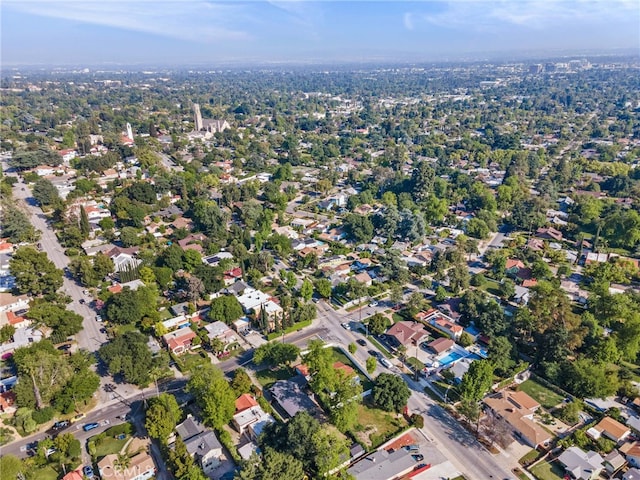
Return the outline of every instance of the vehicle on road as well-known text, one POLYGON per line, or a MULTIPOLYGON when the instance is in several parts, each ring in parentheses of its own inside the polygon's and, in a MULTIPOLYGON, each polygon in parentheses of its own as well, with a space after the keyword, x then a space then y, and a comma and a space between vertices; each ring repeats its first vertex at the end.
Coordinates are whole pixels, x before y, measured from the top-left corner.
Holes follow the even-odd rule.
POLYGON ((420 454, 413 454, 412 457, 414 461, 419 462, 423 461, 424 459, 424 455, 420 454))
POLYGON ((380 352, 373 350, 368 350, 369 355, 373 356, 371 357, 379 358, 381 356, 380 352))
POLYGON ((81 413, 75 416, 71 419, 71 423, 77 422, 78 421, 84 418, 85 418, 86 415, 83 413, 81 413))
POLYGON ((393 364, 387 359, 383 357, 379 357, 379 360, 382 365, 389 369, 393 367, 393 364))
POLYGON ((87 478, 92 479, 90 478, 94 478, 94 474, 92 466, 88 465, 87 465, 83 467, 83 475, 87 478))
POLYGON ((54 423, 52 428, 54 429, 52 430, 59 430, 67 427, 70 423, 69 421, 63 420, 64 421, 59 421, 54 423))
POLYGON ((102 322, 103 320, 101 316, 102 315, 96 315, 96 317, 95 318, 97 322, 102 322))
POLYGON ((351 329, 350 325, 348 325, 350 324, 345 322, 341 324, 343 328, 350 331, 351 329))
POLYGON ((373 301, 369 303, 369 307, 375 307, 379 305, 379 302, 377 301, 373 301))
POLYGON ((98 423, 94 422, 90 423, 88 423, 83 426, 83 430, 85 431, 89 431, 99 427, 100 426, 98 423))
POLYGON ((362 346, 366 346, 367 344, 365 340, 363 339, 359 339, 358 338, 357 343, 362 346))
POLYGON ((80 299, 79 302, 80 304, 84 304, 86 303, 85 299, 80 299))

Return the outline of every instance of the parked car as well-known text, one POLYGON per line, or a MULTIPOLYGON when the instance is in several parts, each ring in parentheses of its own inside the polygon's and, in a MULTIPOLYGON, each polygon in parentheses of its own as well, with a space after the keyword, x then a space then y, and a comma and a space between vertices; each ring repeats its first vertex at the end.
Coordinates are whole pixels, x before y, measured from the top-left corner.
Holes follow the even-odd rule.
POLYGON ((393 364, 387 359, 383 357, 380 357, 379 360, 382 365, 389 369, 393 367, 393 364))
POLYGON ((414 461, 419 462, 423 461, 424 459, 424 455, 420 454, 413 454, 412 457, 414 461))
POLYGON ((93 423, 88 423, 83 426, 83 430, 85 431, 89 431, 99 427, 99 424, 95 422, 91 422, 93 423))
POLYGON ((102 317, 100 315, 96 315, 96 321, 101 322, 102 322, 102 317))
POLYGON ((86 415, 83 413, 81 413, 75 416, 71 419, 71 423, 78 421, 84 418, 85 418, 86 415))
POLYGON ((59 430, 69 426, 70 422, 65 420, 61 421, 59 421, 54 423, 53 428, 55 430, 59 430))
POLYGON ((413 452, 418 452, 420 448, 419 445, 415 444, 411 444, 413 445, 408 445, 403 447, 406 451, 413 452))
POLYGON ((343 328, 347 330, 351 330, 349 323, 346 323, 346 322, 341 324, 343 328))
POLYGON ((368 352, 372 357, 379 358, 381 354, 377 351, 373 350, 369 350, 368 352))
POLYGON ((365 340, 363 339, 359 339, 358 338, 357 343, 362 346, 366 346, 367 344, 365 340))
POLYGON ((375 307, 379 305, 378 301, 373 301, 369 303, 369 307, 375 307))
POLYGON ((83 467, 83 472, 84 476, 90 479, 94 477, 94 474, 92 466, 88 465, 87 465, 83 467))

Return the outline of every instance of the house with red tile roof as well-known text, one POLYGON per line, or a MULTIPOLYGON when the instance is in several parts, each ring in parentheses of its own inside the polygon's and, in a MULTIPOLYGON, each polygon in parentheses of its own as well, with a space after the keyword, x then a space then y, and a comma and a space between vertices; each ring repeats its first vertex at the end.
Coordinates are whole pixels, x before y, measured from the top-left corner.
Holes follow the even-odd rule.
POLYGON ((418 344, 424 341, 429 336, 421 323, 404 321, 399 321, 386 331, 386 335, 392 339, 392 341, 397 347, 401 346, 409 347, 415 344, 418 344))
POLYGON ((177 355, 185 353, 193 348, 198 347, 192 343, 197 336, 190 328, 182 328, 166 334, 162 336, 164 342, 171 352, 177 355))
POLYGON ((455 339, 459 339, 463 331, 463 327, 460 325, 444 317, 445 316, 438 315, 431 318, 429 323, 437 329, 455 339))
POLYGON ((236 399, 235 404, 236 414, 252 407, 258 406, 258 403, 252 395, 246 393, 241 395, 236 399))

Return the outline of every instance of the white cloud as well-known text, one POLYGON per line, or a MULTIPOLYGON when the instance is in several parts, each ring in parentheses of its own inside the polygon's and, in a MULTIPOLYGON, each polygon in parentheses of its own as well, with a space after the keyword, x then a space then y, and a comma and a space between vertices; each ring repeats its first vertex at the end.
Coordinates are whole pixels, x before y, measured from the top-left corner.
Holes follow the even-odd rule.
POLYGON ((236 5, 215 3, 199 0, 180 2, 173 0, 84 0, 80 1, 58 0, 4 0, 3 7, 16 11, 40 16, 51 17, 154 34, 168 37, 200 42, 209 42, 219 40, 240 40, 251 37, 242 29, 233 26, 247 19, 247 12, 241 7, 236 5))
POLYGON ((499 29, 500 27, 513 25, 539 29, 568 22, 612 21, 628 19, 630 14, 637 17, 640 12, 640 4, 635 0, 524 0, 520 1, 508 0, 482 1, 466 0, 444 2, 433 2, 445 7, 442 11, 435 13, 412 13, 410 27, 407 24, 406 13, 402 21, 407 29, 415 28, 416 20, 426 23, 452 29, 469 29, 482 31, 499 29))

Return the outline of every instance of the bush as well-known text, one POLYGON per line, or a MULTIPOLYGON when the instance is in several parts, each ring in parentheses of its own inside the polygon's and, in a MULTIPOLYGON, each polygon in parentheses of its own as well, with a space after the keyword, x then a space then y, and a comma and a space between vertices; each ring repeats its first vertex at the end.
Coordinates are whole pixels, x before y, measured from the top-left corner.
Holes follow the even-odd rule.
POLYGON ((348 346, 348 350, 351 354, 355 354, 357 347, 355 343, 350 343, 348 346))
POLYGON ((413 413, 411 416, 411 422, 416 428, 421 429, 424 427, 424 418, 422 415, 413 413))
POLYGON ((42 409, 33 411, 32 415, 32 419, 38 424, 43 424, 53 419, 55 412, 53 408, 49 406, 42 409))
POLYGON ((133 431, 131 423, 122 423, 124 424, 115 425, 111 427, 104 432, 105 436, 109 436, 114 437, 122 434, 131 435, 133 431))
POLYGON ((69 256, 70 257, 75 257, 79 255, 79 250, 75 248, 69 248, 65 250, 65 255, 69 256))

